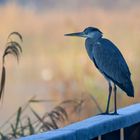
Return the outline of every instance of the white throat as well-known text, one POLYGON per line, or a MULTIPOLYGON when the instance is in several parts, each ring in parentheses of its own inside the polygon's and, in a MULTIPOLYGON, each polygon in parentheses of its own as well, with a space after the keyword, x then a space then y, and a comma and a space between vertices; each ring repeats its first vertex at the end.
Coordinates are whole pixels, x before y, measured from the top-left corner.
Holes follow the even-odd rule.
POLYGON ((97 31, 96 32, 92 32, 87 35, 87 38, 90 38, 96 41, 97 40, 101 38, 103 36, 102 33, 101 33, 97 31))

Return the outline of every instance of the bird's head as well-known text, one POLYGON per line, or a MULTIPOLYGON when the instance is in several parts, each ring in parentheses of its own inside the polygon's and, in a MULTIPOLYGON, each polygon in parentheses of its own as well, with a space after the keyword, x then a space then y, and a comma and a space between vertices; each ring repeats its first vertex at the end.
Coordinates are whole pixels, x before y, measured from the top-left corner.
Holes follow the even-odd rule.
POLYGON ((85 29, 83 30, 85 31, 73 33, 67 34, 64 35, 66 36, 74 36, 88 38, 93 38, 94 39, 102 37, 102 33, 98 28, 92 27, 88 27, 85 29))

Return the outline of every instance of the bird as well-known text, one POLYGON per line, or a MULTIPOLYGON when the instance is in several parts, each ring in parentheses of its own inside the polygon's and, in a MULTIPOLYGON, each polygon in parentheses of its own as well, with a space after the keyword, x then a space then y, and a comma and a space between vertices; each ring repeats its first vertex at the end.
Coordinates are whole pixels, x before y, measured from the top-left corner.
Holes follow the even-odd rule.
POLYGON ((117 87, 121 88, 129 97, 134 97, 134 87, 131 78, 131 74, 128 66, 125 59, 120 51, 114 43, 108 39, 104 38, 101 30, 95 27, 88 27, 83 30, 85 31, 80 32, 65 34, 65 36, 71 36, 82 37, 86 39, 85 42, 85 47, 89 57, 91 60, 95 65, 95 66, 108 82, 108 91, 109 91, 107 103, 105 112, 101 114, 109 114, 114 115, 118 115, 117 108, 117 96, 116 98, 117 91, 117 87), (109 113, 110 100, 112 92, 113 89, 114 95, 114 112, 109 113))

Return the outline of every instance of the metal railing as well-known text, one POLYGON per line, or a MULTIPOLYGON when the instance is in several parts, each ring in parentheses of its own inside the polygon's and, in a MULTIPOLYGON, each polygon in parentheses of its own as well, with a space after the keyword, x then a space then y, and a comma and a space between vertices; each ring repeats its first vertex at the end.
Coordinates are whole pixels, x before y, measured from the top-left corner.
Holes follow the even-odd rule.
POLYGON ((90 118, 84 120, 67 126, 66 127, 51 131, 30 136, 24 137, 25 138, 20 138, 20 140, 140 140, 140 104, 135 104, 118 110, 119 115, 100 115, 94 116, 90 118))

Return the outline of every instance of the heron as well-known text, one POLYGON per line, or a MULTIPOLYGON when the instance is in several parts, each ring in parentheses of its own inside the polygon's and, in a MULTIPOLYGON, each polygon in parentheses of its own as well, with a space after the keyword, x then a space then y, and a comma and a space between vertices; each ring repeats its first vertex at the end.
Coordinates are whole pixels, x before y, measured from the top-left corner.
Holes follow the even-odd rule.
POLYGON ((117 87, 121 88, 129 97, 134 97, 134 89, 133 84, 131 80, 131 74, 128 66, 121 52, 120 51, 113 42, 103 37, 103 33, 98 28, 94 27, 87 27, 84 31, 80 32, 65 34, 65 36, 73 36, 82 37, 86 39, 85 42, 85 47, 89 57, 91 60, 95 65, 95 66, 105 78, 107 80, 108 84, 108 91, 109 91, 106 109, 104 113, 102 114, 110 114, 117 115, 117 99, 116 95, 117 91, 117 87), (112 91, 113 88, 114 96, 114 111, 113 113, 109 113, 109 108, 112 91))

